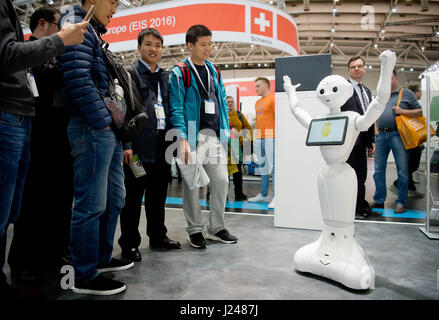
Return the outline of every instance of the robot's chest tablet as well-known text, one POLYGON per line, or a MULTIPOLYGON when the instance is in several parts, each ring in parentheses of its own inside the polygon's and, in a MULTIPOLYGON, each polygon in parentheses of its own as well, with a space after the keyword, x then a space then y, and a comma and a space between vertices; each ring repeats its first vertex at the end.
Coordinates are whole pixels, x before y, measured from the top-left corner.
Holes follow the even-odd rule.
POLYGON ((333 117, 314 119, 311 122, 308 131, 306 142, 306 146, 314 146, 337 145, 343 145, 345 141, 346 135, 349 119, 347 116, 341 116, 337 117, 333 117))

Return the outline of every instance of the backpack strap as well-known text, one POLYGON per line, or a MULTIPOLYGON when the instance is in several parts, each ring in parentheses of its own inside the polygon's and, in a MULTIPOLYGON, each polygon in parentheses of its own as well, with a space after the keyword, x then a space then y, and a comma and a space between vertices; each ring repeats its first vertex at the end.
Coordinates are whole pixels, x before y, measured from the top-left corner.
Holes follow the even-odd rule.
POLYGON ((244 127, 244 121, 243 123, 242 113, 241 112, 237 110, 237 113, 239 118, 241 122, 243 127, 244 127))
POLYGON ((175 65, 179 68, 182 75, 183 81, 186 92, 189 87, 191 82, 191 76, 189 68, 185 62, 181 62, 175 65))

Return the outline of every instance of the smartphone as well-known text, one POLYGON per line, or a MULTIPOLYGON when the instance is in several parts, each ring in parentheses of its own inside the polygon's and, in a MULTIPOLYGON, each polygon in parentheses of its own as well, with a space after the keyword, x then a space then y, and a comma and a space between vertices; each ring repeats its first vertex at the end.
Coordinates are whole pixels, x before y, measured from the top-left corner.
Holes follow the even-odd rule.
POLYGON ((94 12, 94 5, 91 5, 91 6, 88 11, 84 19, 84 21, 85 21, 89 22, 93 16, 94 12))

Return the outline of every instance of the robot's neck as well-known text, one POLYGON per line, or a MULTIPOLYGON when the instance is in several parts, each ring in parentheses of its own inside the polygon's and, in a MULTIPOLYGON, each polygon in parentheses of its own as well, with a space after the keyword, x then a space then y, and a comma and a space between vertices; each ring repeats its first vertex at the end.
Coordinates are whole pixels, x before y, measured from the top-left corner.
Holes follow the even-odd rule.
POLYGON ((341 112, 341 108, 330 108, 329 111, 329 115, 337 114, 341 112))

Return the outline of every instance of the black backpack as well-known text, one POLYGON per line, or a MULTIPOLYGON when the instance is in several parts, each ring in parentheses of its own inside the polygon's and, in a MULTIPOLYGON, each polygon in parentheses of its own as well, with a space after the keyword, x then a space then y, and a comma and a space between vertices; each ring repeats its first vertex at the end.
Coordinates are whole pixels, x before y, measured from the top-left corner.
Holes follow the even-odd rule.
POLYGON ((102 46, 102 50, 106 64, 110 77, 110 90, 112 83, 114 86, 114 79, 118 79, 119 84, 123 89, 127 107, 123 125, 120 128, 114 127, 115 135, 123 142, 129 142, 135 139, 147 124, 148 117, 145 111, 144 104, 136 80, 123 64, 117 60, 114 54, 108 48, 108 42, 103 41, 102 46))

